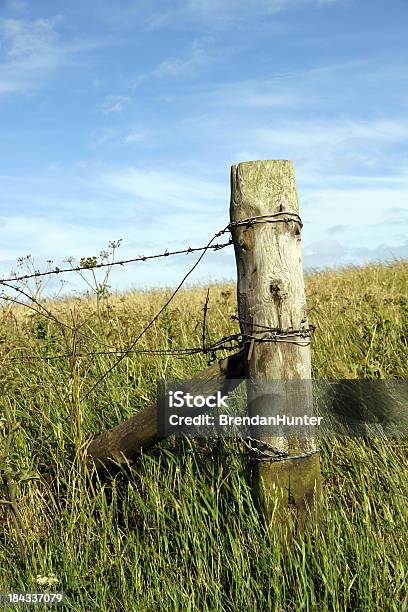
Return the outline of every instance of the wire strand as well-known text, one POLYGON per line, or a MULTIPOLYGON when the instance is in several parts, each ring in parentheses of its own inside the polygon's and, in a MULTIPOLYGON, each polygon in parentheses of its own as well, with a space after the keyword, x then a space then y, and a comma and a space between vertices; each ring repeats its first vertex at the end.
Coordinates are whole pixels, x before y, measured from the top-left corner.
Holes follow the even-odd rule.
MULTIPOLYGON (((182 254, 188 254, 201 251, 205 251, 209 249, 216 251, 224 248, 232 244, 232 239, 225 243, 211 245, 210 247, 206 246, 198 247, 189 247, 182 250, 168 251, 158 254, 144 256, 143 255, 130 259, 104 263, 97 263, 94 265, 78 266, 67 268, 59 268, 57 267, 51 270, 43 272, 37 272, 30 274, 0 279, 0 284, 31 279, 41 277, 66 273, 77 272, 86 270, 117 266, 121 266, 132 263, 139 262, 144 262, 150 260, 182 254)), ((217 236, 222 235, 219 232, 217 236)), ((225 229, 222 233, 225 233, 225 229)))

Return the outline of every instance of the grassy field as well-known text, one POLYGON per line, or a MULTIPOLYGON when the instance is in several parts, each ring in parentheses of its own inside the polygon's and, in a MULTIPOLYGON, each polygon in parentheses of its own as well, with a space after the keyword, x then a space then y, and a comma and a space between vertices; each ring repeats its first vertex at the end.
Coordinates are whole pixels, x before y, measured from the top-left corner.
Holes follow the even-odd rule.
MULTIPOLYGON (((85 393, 114 360, 113 356, 99 355, 48 360, 21 359, 21 355, 57 355, 74 349, 78 353, 107 350, 102 344, 126 346, 152 317, 169 294, 163 290, 103 298, 66 299, 44 304, 51 316, 11 304, 0 309, 0 372, 1 400, 0 443, 1 469, 13 485, 23 527, 20 537, 25 559, 19 560, 18 536, 7 504, 0 504, 0 590, 44 590, 47 586, 67 592, 67 609, 81 611, 299 611, 407 611, 407 443, 403 440, 322 440, 323 504, 320 524, 304 535, 294 533, 289 547, 275 524, 262 528, 252 501, 246 466, 235 441, 193 443, 189 448, 168 440, 144 456, 129 472, 103 482, 86 468, 84 449, 90 436, 118 423, 155 400, 157 378, 189 377, 207 364, 202 355, 182 359, 160 355, 133 355, 127 358, 84 400, 85 393), (63 333, 52 316, 68 324, 63 333), (13 426, 8 454, 6 432, 13 426)), ((408 264, 399 262, 390 265, 322 272, 306 277, 310 321, 317 327, 312 343, 314 378, 407 378, 408 264)), ((183 290, 141 340, 139 347, 158 348, 200 346, 202 313, 206 292, 205 287, 183 290)), ((236 312, 234 286, 211 286, 208 319, 209 341, 238 331, 230 316, 236 312)))

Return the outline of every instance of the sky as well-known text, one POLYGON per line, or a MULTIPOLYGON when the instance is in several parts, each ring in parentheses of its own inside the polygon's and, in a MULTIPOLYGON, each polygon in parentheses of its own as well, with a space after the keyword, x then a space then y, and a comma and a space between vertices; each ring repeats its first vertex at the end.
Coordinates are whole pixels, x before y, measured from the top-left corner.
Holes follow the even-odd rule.
MULTIPOLYGON (((303 261, 305 270, 408 257, 408 81, 408 0, 173 0, 169 1, 53 0, 0 0, 0 276, 15 270, 18 258, 31 254, 37 269, 44 269, 48 260, 61 267, 65 259, 98 255, 113 240, 123 239, 116 257, 123 259, 206 244, 211 236, 228 223, 230 166, 238 162, 260 159, 290 159, 294 161, 303 227, 303 261)), ((193 254, 116 268, 109 279, 113 289, 175 285, 196 259, 193 254)), ((235 279, 233 248, 207 254, 190 279, 193 283, 235 279)))

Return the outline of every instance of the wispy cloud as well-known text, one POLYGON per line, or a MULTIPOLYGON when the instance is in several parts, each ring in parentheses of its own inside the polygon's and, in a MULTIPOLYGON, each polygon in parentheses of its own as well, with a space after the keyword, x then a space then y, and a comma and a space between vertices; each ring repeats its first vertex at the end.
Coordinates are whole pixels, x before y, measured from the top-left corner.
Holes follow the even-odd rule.
POLYGON ((404 141, 408 135, 408 120, 400 120, 388 119, 364 121, 346 119, 329 122, 297 122, 284 125, 278 128, 271 128, 259 129, 256 134, 259 140, 267 143, 274 142, 285 147, 294 147, 306 148, 332 144, 339 145, 358 141, 371 142, 393 142, 404 141))
POLYGON ((188 57, 182 59, 178 58, 168 58, 160 63, 152 75, 158 78, 164 77, 185 76, 197 74, 202 68, 217 61, 221 61, 225 55, 225 48, 222 54, 220 50, 217 51, 209 46, 210 41, 206 39, 193 40, 190 53, 188 57))
POLYGON ((348 226, 344 225, 334 225, 336 226, 329 227, 327 231, 328 234, 338 234, 343 232, 346 231, 348 226))
MULTIPOLYGON (((384 243, 397 246, 405 242, 408 229, 408 217, 400 213, 393 215, 387 212, 387 208, 402 208, 408 197, 408 187, 392 188, 381 187, 376 188, 362 187, 357 189, 345 184, 336 188, 327 188, 322 177, 320 186, 305 186, 302 180, 298 181, 300 200, 301 213, 304 220, 304 236, 306 245, 320 240, 324 240, 328 237, 340 236, 351 247, 373 248, 373 245, 384 243)), ((324 252, 321 259, 324 260, 324 252)))
POLYGON ((122 113, 126 105, 130 102, 130 98, 128 96, 120 95, 110 95, 106 96, 101 108, 102 114, 113 114, 111 113, 117 114, 122 113))
POLYGON ((107 44, 107 40, 88 37, 80 38, 69 38, 62 32, 65 20, 61 14, 52 17, 33 20, 23 19, 0 19, 0 93, 9 93, 30 90, 37 86, 42 79, 60 67, 69 64, 78 55, 95 50, 107 44))
POLYGON ((245 2, 238 0, 181 0, 175 4, 171 10, 167 9, 159 20, 156 15, 152 15, 151 27, 159 27, 172 25, 177 26, 190 22, 200 22, 212 28, 228 27, 233 24, 237 26, 244 26, 264 16, 272 16, 306 6, 318 8, 334 4, 345 0, 249 0, 245 2))
POLYGON ((108 127, 103 127, 105 128, 100 128, 91 134, 90 139, 90 147, 93 149, 98 148, 109 143, 116 142, 118 141, 119 133, 117 129, 112 128, 108 127))
MULTIPOLYGON (((18 7, 14 0, 14 13, 9 0, 0 23, 0 93, 25 92, 17 101, 2 98, 2 138, 7 149, 0 177, 0 260, 25 254, 26 249, 41 257, 83 256, 101 251, 110 239, 124 238, 123 255, 153 253, 165 248, 201 245, 228 223, 229 165, 248 159, 294 159, 304 228, 303 235, 307 262, 332 263, 351 261, 405 247, 408 220, 403 211, 408 195, 408 114, 403 33, 390 34, 399 19, 392 13, 370 14, 370 27, 362 34, 360 26, 370 4, 339 0, 212 0, 136 1, 84 0, 80 10, 71 3, 64 3, 64 16, 52 14, 56 6, 49 0, 18 7), (346 3, 347 11, 333 5, 346 3)), ((145 282, 174 283, 181 268, 169 262, 158 264, 153 275, 150 266, 142 266, 145 282)), ((216 254, 215 278, 223 278, 234 266, 234 255, 216 254)))
POLYGON ((166 171, 132 168, 125 169, 103 173, 98 179, 98 182, 113 189, 138 199, 140 204, 148 202, 161 207, 165 210, 170 206, 179 209, 195 211, 204 203, 208 204, 222 201, 225 197, 225 187, 215 182, 172 171, 166 171))
POLYGON ((136 130, 131 130, 131 131, 127 133, 124 139, 125 143, 129 144, 133 144, 141 142, 145 140, 146 136, 146 134, 140 131, 136 130))
MULTIPOLYGON (((365 119, 340 117, 330 120, 311 120, 307 118, 291 120, 278 117, 276 120, 258 115, 251 117, 243 117, 241 121, 232 120, 227 116, 214 124, 212 117, 198 116, 196 124, 211 137, 212 146, 224 151, 234 163, 248 159, 291 159, 295 161, 298 175, 304 185, 324 186, 335 186, 342 183, 348 186, 386 185, 396 188, 407 185, 408 175, 408 160, 403 152, 408 133, 408 116, 365 119), (232 123, 239 125, 234 129, 230 128, 232 123)), ((192 120, 186 122, 185 130, 191 129, 194 124, 192 120)))
POLYGON ((208 67, 218 63, 223 63, 229 60, 236 51, 232 46, 217 47, 213 38, 209 37, 200 37, 192 42, 189 50, 181 57, 169 57, 161 61, 154 69, 149 72, 143 73, 133 80, 133 88, 151 80, 156 80, 172 78, 186 78, 199 76, 208 67))
POLYGON ((50 19, 39 19, 32 22, 14 19, 4 19, 1 23, 1 29, 6 46, 6 57, 13 61, 30 61, 36 67, 48 66, 48 60, 50 56, 50 52, 55 52, 59 35, 56 29, 63 19, 61 16, 56 16, 50 19), (43 61, 46 57, 47 62, 43 61))
POLYGON ((350 83, 359 79, 362 72, 366 75, 370 67, 369 62, 362 58, 346 62, 325 64, 299 70, 292 70, 285 72, 268 71, 266 75, 257 78, 237 80, 214 85, 199 93, 212 107, 230 109, 270 109, 279 108, 291 110, 295 108, 304 109, 312 107, 316 108, 331 100, 347 99, 347 94, 337 90, 339 82, 350 83))
POLYGON ((119 149, 125 145, 136 145, 143 142, 145 147, 157 146, 157 138, 155 135, 151 136, 149 131, 149 140, 147 140, 148 136, 147 132, 141 129, 135 128, 127 129, 129 128, 107 127, 102 127, 93 132, 90 137, 89 144, 92 149, 96 149, 107 145, 119 149))
POLYGON ((136 27, 143 30, 155 30, 163 28, 183 29, 194 24, 207 27, 208 30, 223 29, 232 25, 239 27, 244 27, 262 17, 270 15, 272 16, 306 6, 320 8, 334 4, 344 2, 344 0, 248 0, 244 2, 240 0, 176 0, 171 3, 165 0, 157 0, 152 7, 152 2, 134 2, 130 0, 125 0, 115 5, 107 0, 101 0, 98 4, 98 16, 113 28, 128 29, 136 27))
MULTIPOLYGON (((124 238, 119 255, 125 258, 206 244, 211 236, 227 223, 228 205, 228 176, 223 185, 205 179, 197 173, 167 171, 129 167, 123 170, 101 169, 96 165, 68 170, 60 169, 44 174, 41 179, 32 177, 21 183, 4 179, 0 197, 0 207, 7 202, 0 224, 0 270, 5 273, 11 268, 10 261, 30 252, 36 259, 39 267, 44 267, 46 259, 54 259, 57 266, 65 258, 72 255, 78 260, 81 256, 96 255, 111 240, 124 238), (59 182, 66 186, 63 194, 52 196, 59 182), (35 193, 28 203, 28 193, 35 193), (83 197, 75 199, 78 192, 83 197)), ((174 261, 160 260, 157 264, 137 266, 115 271, 112 280, 115 287, 122 288, 132 284, 146 286, 176 283, 192 263, 194 256, 184 256, 174 261)), ((228 258, 222 250, 215 266, 212 255, 208 255, 208 265, 204 263, 195 279, 211 278, 215 280, 233 275, 235 266, 233 254, 230 249, 228 258)))
MULTIPOLYGON (((4 177, 0 194, 0 203, 4 211, 0 224, 1 260, 10 260, 30 252, 44 262, 46 258, 61 259, 71 255, 77 258, 98 253, 111 239, 124 238, 120 256, 128 257, 205 244, 212 235, 227 224, 229 192, 228 169, 226 163, 224 180, 219 182, 203 177, 199 167, 187 171, 137 167, 109 168, 95 163, 68 169, 58 168, 48 171, 41 177, 27 177, 24 182, 4 177), (58 193, 58 184, 64 184, 64 193, 58 193)), ((307 267, 356 263, 406 254, 406 241, 408 218, 404 206, 408 193, 406 188, 385 185, 381 188, 354 188, 347 184, 331 189, 324 184, 317 186, 305 186, 298 181, 303 228, 304 260, 307 267)), ((174 284, 192 260, 184 256, 175 262, 135 268, 113 276, 114 286, 125 287, 132 283, 145 285, 174 284)), ((233 277, 235 264, 232 251, 225 249, 214 260, 211 254, 195 278, 216 280, 233 277)))
POLYGON ((28 89, 32 84, 34 77, 41 73, 54 69, 58 62, 58 55, 56 51, 58 43, 58 35, 56 27, 61 20, 60 16, 52 19, 44 19, 31 22, 15 19, 4 19, 0 21, 0 33, 2 42, 3 60, 0 66, 0 92, 7 93, 28 89))
POLYGON ((366 247, 352 246, 346 242, 339 242, 335 240, 323 240, 312 243, 306 250, 303 259, 305 269, 316 269, 330 267, 336 267, 348 265, 363 265, 369 263, 382 263, 399 259, 408 259, 408 241, 404 241, 404 243, 396 245, 381 243, 374 247, 366 247))
POLYGON ((193 14, 220 19, 224 19, 235 20, 244 16, 255 12, 258 16, 277 13, 307 5, 323 6, 333 4, 339 0, 249 0, 243 4, 240 0, 187 0, 184 7, 193 14))
POLYGON ((297 107, 302 103, 307 106, 310 97, 308 96, 300 101, 299 96, 279 82, 279 76, 276 80, 264 79, 256 81, 251 81, 232 83, 214 87, 211 91, 201 93, 207 100, 211 107, 230 109, 241 109, 245 110, 254 109, 287 109, 297 107))

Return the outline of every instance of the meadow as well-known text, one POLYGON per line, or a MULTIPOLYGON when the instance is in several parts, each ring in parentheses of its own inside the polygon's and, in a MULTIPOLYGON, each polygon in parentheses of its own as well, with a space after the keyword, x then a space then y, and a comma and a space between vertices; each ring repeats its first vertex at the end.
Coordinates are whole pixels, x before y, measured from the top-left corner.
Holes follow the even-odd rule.
MULTIPOLYGON (((407 581, 407 439, 325 439, 320 441, 324 485, 320 521, 306 533, 292 533, 289 544, 276 522, 264 527, 253 504, 246 461, 236 440, 165 441, 141 457, 131 468, 108 478, 99 477, 86 461, 86 447, 92 436, 120 422, 155 400, 158 377, 187 378, 206 366, 207 356, 129 355, 84 399, 94 382, 114 363, 116 356, 102 354, 108 346, 125 347, 149 321, 171 292, 161 290, 117 295, 81 296, 42 302, 47 312, 6 302, 0 309, 0 384, 1 388, 0 443, 1 473, 12 486, 22 526, 17 530, 3 489, 0 495, 0 591, 62 589, 67 595, 66 610, 111 612, 200 611, 396 611, 408 610, 407 581), (70 357, 51 359, 66 352, 70 357)), ((318 272, 305 276, 310 322, 316 326, 311 348, 314 378, 408 378, 408 263, 398 261, 388 264, 318 272)), ((170 348, 200 346, 206 286, 181 290, 172 303, 138 343, 138 348, 170 348)), ((209 342, 237 331, 235 286, 221 284, 210 286, 207 322, 209 342)))

